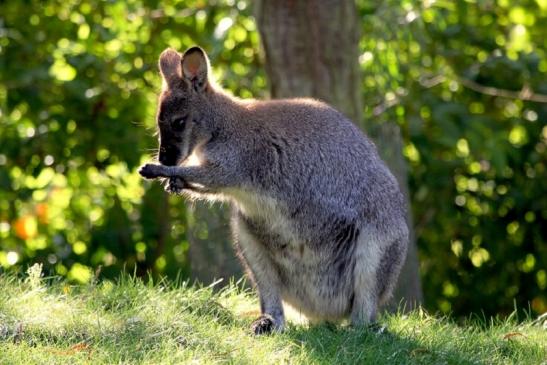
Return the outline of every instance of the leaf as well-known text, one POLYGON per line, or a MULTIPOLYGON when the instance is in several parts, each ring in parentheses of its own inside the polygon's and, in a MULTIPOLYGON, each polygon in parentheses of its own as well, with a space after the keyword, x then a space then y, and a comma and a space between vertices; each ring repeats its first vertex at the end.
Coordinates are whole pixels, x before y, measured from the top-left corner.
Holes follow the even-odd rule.
POLYGON ((528 338, 526 335, 520 332, 512 332, 505 334, 503 337, 504 340, 512 340, 515 338, 521 337, 528 338))

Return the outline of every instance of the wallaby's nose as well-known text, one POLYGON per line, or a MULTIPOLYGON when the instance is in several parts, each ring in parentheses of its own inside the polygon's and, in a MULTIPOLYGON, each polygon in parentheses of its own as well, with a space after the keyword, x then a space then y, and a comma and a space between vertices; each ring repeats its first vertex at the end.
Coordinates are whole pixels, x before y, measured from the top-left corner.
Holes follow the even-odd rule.
POLYGON ((163 165, 169 166, 173 166, 176 165, 178 156, 178 151, 172 148, 162 146, 161 148, 160 146, 159 157, 159 162, 163 165))
POLYGON ((175 156, 170 155, 166 154, 160 154, 159 158, 159 162, 163 165, 170 166, 172 166, 176 164, 176 160, 175 156))

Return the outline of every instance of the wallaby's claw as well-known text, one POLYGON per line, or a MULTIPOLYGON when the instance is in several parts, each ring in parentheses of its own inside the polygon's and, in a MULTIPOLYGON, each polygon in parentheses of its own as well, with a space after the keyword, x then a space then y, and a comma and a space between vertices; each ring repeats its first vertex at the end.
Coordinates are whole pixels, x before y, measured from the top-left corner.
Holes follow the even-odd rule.
POLYGON ((154 179, 159 177, 163 177, 164 175, 162 174, 163 170, 161 165, 153 164, 144 164, 146 165, 140 167, 138 171, 140 175, 147 179, 154 179))
POLYGON ((180 194, 185 187, 186 185, 183 179, 177 177, 173 177, 168 180, 168 183, 165 188, 165 191, 172 194, 180 194))
POLYGON ((261 315, 259 318, 254 321, 251 325, 251 331, 256 335, 268 334, 272 333, 275 328, 274 323, 274 321, 272 317, 267 315, 261 315))

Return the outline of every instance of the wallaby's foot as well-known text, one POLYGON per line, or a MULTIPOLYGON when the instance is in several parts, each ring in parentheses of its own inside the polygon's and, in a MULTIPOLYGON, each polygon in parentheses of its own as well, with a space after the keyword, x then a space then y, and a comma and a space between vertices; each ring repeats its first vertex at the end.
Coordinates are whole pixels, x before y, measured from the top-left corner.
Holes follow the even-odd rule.
POLYGON ((276 325, 274 318, 267 314, 263 314, 257 319, 252 323, 251 328, 252 332, 256 335, 270 334, 275 331, 279 332, 283 330, 283 325, 276 325))
POLYGON ((381 324, 377 322, 374 322, 367 324, 366 327, 368 330, 376 334, 386 334, 388 333, 387 328, 385 325, 381 325, 381 324))
POLYGON ((371 321, 373 322, 365 322, 351 323, 351 327, 355 328, 356 329, 365 329, 368 331, 378 334, 386 333, 387 331, 387 327, 375 321, 371 321))
POLYGON ((156 164, 146 164, 142 166, 141 166, 138 171, 141 176, 148 179, 154 179, 160 177, 164 177, 165 175, 164 166, 156 164))
POLYGON ((186 187, 185 181, 182 179, 177 177, 173 177, 168 180, 168 183, 165 188, 165 191, 172 194, 181 194, 183 189, 186 187))

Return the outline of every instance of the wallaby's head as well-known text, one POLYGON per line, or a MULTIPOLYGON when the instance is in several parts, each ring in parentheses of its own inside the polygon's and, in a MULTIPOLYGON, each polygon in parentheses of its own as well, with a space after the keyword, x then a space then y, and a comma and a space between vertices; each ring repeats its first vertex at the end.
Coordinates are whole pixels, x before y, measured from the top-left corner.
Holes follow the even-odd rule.
POLYGON ((204 51, 198 47, 191 47, 183 55, 170 48, 163 51, 159 59, 159 66, 163 81, 163 86, 159 101, 157 116, 157 122, 160 139, 159 160, 161 164, 170 166, 178 164, 188 157, 194 147, 207 141, 212 133, 207 114, 208 95, 212 91, 208 80, 209 68, 209 61, 204 51))

